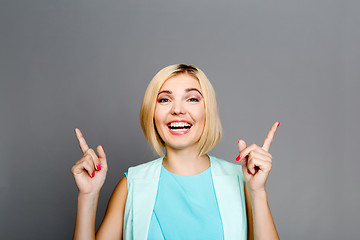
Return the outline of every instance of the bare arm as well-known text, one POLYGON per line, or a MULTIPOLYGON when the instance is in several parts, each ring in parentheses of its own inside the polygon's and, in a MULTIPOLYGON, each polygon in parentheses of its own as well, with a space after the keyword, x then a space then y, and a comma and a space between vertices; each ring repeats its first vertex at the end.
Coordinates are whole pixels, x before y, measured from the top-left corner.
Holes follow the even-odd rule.
POLYGON ((93 195, 83 195, 79 194, 78 199, 78 209, 77 213, 75 229, 74 234, 74 239, 117 239, 122 239, 123 221, 124 211, 126 202, 127 194, 127 180, 125 176, 119 181, 109 201, 106 213, 104 218, 97 232, 95 238, 95 221, 98 198, 99 194, 93 195))
POLYGON ((262 148, 255 144, 253 144, 247 147, 245 141, 241 139, 238 143, 240 153, 236 160, 241 162, 244 177, 246 182, 245 187, 245 193, 248 221, 248 239, 263 240, 270 240, 279 239, 277 231, 271 214, 267 199, 267 194, 265 190, 265 185, 272 166, 272 157, 269 151, 270 146, 273 140, 273 138, 279 124, 278 122, 274 123, 264 141, 262 148))
POLYGON ((267 195, 265 191, 260 193, 256 193, 250 196, 248 188, 245 183, 245 192, 246 202, 248 217, 248 240, 259 239, 279 239, 279 237, 273 220, 267 200, 267 195))
POLYGON ((127 196, 127 180, 125 175, 119 182, 114 191, 110 199, 105 216, 96 234, 96 239, 122 239, 123 233, 123 219, 127 196))
POLYGON ((247 228, 248 232, 247 237, 248 240, 254 240, 254 234, 253 221, 252 206, 250 197, 248 189, 246 182, 244 185, 245 195, 246 208, 247 216, 247 228))
POLYGON ((98 200, 98 194, 90 195, 79 194, 78 197, 77 211, 76 220, 73 238, 74 240, 85 239, 95 239, 95 222, 96 212, 98 200))
POLYGON ((98 201, 100 190, 105 180, 108 167, 107 166, 106 156, 103 148, 100 144, 97 148, 97 153, 88 146, 80 130, 75 128, 75 132, 83 155, 79 161, 71 169, 75 182, 79 190, 76 220, 73 238, 75 240, 113 239, 122 239, 123 216, 127 195, 127 180, 125 176, 120 180, 113 193, 108 204, 108 208, 103 221, 95 238, 95 220, 98 201))

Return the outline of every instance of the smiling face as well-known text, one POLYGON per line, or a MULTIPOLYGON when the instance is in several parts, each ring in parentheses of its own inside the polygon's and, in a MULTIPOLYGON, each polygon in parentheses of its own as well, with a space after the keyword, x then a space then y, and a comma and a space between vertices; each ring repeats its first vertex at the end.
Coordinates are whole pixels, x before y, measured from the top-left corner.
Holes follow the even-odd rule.
POLYGON ((167 149, 170 148, 179 150, 191 147, 195 147, 200 138, 204 128, 205 120, 205 107, 200 85, 197 79, 187 74, 178 74, 165 81, 159 91, 155 108, 154 119, 156 128, 167 149))

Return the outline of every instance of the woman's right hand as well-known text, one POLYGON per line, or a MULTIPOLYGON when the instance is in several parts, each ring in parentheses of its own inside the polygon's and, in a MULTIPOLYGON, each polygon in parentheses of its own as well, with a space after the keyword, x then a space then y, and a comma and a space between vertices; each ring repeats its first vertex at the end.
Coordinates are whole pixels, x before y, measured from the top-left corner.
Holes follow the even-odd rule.
POLYGON ((79 190, 79 194, 98 194, 105 181, 106 176, 108 168, 106 160, 106 156, 103 148, 100 144, 97 148, 97 155, 93 149, 89 148, 80 130, 75 127, 75 132, 81 149, 83 154, 82 158, 72 167, 71 171, 74 177, 77 186, 79 190))

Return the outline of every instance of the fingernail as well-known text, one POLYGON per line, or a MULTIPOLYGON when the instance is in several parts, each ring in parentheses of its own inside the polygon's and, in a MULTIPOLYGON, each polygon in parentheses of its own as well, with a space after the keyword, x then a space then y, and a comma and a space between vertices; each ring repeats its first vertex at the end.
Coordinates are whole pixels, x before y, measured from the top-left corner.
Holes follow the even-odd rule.
POLYGON ((74 130, 75 134, 76 132, 76 127, 74 130))
POLYGON ((101 145, 100 145, 103 150, 104 150, 103 146, 101 145))
POLYGON ((101 165, 99 164, 97 164, 96 167, 99 172, 101 169, 101 165))
POLYGON ((240 154, 239 154, 237 158, 236 157, 236 161, 240 161, 242 157, 240 154))
POLYGON ((92 174, 92 179, 95 175, 95 170, 92 174))
POLYGON ((277 127, 279 127, 280 123, 279 121, 277 127))

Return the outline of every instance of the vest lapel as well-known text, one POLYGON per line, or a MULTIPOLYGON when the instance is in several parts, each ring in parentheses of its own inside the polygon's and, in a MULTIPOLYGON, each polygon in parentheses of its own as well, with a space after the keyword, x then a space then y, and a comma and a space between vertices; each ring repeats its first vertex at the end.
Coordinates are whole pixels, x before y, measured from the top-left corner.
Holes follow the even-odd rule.
POLYGON ((160 174, 161 167, 162 163, 162 158, 157 161, 143 174, 144 178, 134 179, 133 194, 134 192, 133 205, 133 240, 143 240, 147 239, 149 227, 153 210, 155 203, 157 193, 160 174))
POLYGON ((243 191, 243 182, 239 180, 238 176, 230 174, 226 170, 226 166, 213 157, 210 157, 213 181, 214 186, 218 204, 221 217, 223 225, 224 237, 225 240, 230 239, 246 239, 246 232, 247 226, 246 217, 245 204, 243 196, 240 191, 244 192, 243 191))

